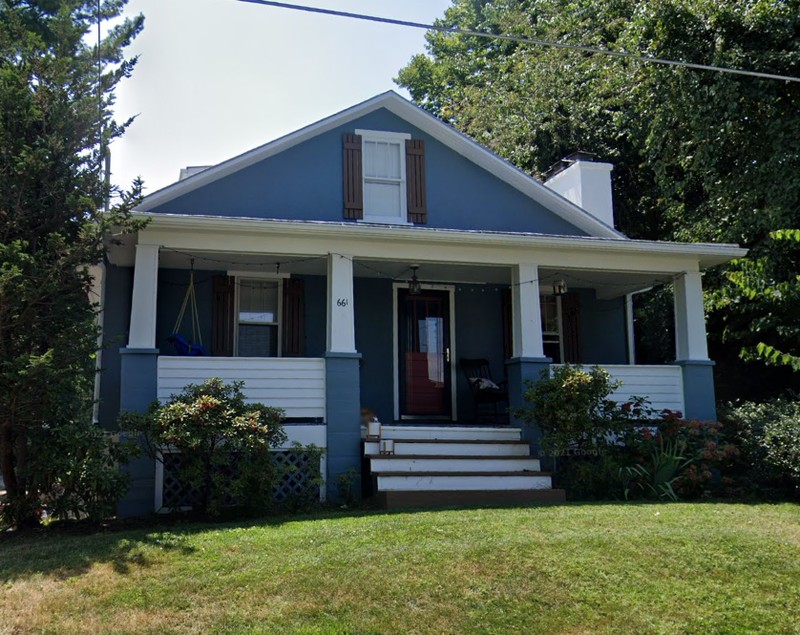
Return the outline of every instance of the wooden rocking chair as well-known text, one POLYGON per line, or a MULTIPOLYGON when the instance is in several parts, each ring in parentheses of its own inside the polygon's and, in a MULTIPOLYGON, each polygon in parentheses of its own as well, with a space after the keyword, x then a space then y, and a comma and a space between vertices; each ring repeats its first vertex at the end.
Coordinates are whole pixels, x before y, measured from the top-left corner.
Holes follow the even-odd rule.
POLYGON ((508 402, 508 389, 506 380, 495 382, 491 376, 490 365, 488 359, 474 359, 460 358, 459 363, 475 400, 476 422, 482 423, 504 424, 508 423, 507 410, 508 402))

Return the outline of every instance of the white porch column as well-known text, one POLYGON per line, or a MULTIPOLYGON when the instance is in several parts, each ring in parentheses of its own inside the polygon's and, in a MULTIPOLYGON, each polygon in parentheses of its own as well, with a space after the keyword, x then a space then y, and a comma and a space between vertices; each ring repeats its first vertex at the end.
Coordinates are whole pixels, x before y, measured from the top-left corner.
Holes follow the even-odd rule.
POLYGON ((525 263, 512 266, 512 316, 513 356, 519 358, 544 358, 540 305, 538 265, 525 263))
POLYGON ((353 293, 353 266, 352 257, 338 254, 328 254, 327 281, 327 353, 356 353, 355 347, 353 293))
POLYGON ((676 335, 676 357, 677 361, 694 360, 708 360, 708 353, 703 302, 701 273, 697 272, 686 272, 682 275, 677 277, 674 282, 675 331, 676 335))
POLYGON ((627 351, 628 365, 634 365, 636 364, 634 322, 633 292, 625 295, 626 332, 627 351))
POLYGON ((136 249, 130 325, 128 348, 145 349, 155 349, 156 327, 157 283, 159 250, 159 245, 139 244, 136 249))

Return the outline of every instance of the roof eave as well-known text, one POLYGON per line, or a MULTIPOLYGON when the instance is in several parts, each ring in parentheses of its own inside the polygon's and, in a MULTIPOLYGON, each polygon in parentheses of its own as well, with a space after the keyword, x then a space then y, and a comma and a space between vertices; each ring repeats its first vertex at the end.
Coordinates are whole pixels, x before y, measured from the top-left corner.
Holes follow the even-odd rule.
POLYGON ((567 236, 527 233, 499 232, 489 232, 421 227, 388 226, 347 222, 299 221, 176 214, 133 212, 138 216, 153 219, 145 231, 162 229, 186 231, 188 226, 201 231, 240 232, 263 232, 273 234, 331 235, 339 237, 386 239, 410 239, 435 243, 450 243, 531 247, 558 249, 567 247, 580 249, 629 253, 642 252, 696 258, 701 268, 713 267, 747 255, 748 250, 734 244, 714 243, 688 243, 595 237, 567 236))

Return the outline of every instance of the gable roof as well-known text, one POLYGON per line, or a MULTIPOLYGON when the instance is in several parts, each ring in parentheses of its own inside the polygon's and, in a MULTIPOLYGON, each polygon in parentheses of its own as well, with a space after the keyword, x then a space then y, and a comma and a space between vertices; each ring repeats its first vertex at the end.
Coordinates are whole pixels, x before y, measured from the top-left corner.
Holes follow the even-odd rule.
POLYGON ((591 236, 611 238, 626 239, 624 235, 548 188, 542 183, 421 108, 392 91, 388 91, 338 113, 183 179, 146 196, 136 211, 148 211, 290 148, 314 137, 383 107, 524 194, 572 225, 586 232, 591 236))

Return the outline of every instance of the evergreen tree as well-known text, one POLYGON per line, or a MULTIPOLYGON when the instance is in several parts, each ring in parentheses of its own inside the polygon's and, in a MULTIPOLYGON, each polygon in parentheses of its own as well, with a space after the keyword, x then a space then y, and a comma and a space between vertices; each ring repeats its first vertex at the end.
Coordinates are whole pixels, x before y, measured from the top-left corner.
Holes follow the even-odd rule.
POLYGON ((1 0, 0 5, 0 465, 8 496, 1 513, 11 525, 38 523, 42 505, 63 518, 106 515, 124 486, 116 461, 121 454, 91 421, 97 343, 96 298, 90 298, 91 280, 89 267, 103 259, 105 237, 134 229, 129 211, 141 192, 137 181, 128 192, 111 192, 103 177, 103 161, 108 144, 123 133, 131 121, 116 123, 113 117, 114 91, 119 82, 130 75, 137 59, 125 59, 122 52, 143 27, 143 17, 121 18, 127 0, 1 0), (98 43, 97 23, 114 24, 98 43), (105 213, 104 204, 113 193, 115 204, 105 213))

